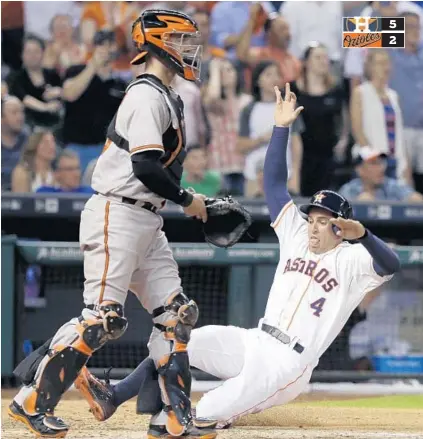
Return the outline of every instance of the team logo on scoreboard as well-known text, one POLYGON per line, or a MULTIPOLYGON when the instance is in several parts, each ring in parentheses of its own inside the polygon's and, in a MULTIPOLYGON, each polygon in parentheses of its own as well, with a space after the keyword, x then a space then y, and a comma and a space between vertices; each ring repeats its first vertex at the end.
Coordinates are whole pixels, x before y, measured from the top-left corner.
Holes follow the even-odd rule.
POLYGON ((404 47, 404 17, 343 17, 343 48, 398 48, 404 47))
POLYGON ((346 29, 344 29, 344 32, 352 32, 356 33, 367 32, 365 33, 372 32, 376 32, 381 30, 380 20, 378 18, 366 17, 355 17, 351 18, 347 18, 346 23, 346 29))
POLYGON ((343 48, 366 47, 382 47, 381 21, 380 18, 364 17, 345 17, 343 25, 343 48))

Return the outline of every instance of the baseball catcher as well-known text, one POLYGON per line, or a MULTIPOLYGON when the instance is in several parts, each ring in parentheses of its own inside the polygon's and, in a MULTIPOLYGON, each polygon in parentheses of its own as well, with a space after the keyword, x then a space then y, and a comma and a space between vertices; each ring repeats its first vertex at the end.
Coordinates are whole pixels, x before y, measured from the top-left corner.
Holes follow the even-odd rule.
MULTIPOLYGON (((148 347, 159 377, 161 404, 152 417, 148 433, 149 438, 179 437, 213 439, 216 435, 212 423, 198 428, 193 423, 190 398, 191 378, 187 349, 192 330, 198 319, 198 306, 183 293, 177 265, 163 230, 163 219, 158 213, 168 199, 181 206, 187 215, 207 222, 207 209, 204 195, 189 193, 180 186, 185 154, 185 140, 183 103, 169 85, 176 74, 188 81, 197 81, 200 73, 201 53, 197 24, 186 14, 167 10, 147 10, 133 23, 132 38, 139 52, 132 64, 146 63, 145 72, 128 85, 123 101, 108 128, 106 142, 93 174, 92 186, 96 192, 88 201, 81 215, 80 243, 84 256, 84 308, 79 316, 64 324, 49 342, 22 363, 17 371, 24 384, 9 407, 9 414, 14 420, 23 422, 27 428, 37 436, 54 438, 65 437, 69 428, 63 420, 54 415, 55 409, 65 391, 70 387, 93 353, 110 340, 117 340, 127 329, 124 305, 128 290, 132 291, 151 315, 154 325, 148 347)), ((234 236, 229 236, 225 243, 231 244, 234 236)))

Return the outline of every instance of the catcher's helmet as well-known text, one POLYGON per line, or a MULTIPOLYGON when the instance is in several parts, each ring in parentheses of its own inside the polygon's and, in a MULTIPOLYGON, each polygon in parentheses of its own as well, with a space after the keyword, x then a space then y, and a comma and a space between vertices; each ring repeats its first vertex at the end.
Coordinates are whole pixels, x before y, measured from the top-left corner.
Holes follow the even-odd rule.
POLYGON ((149 52, 158 58, 170 69, 183 78, 189 81, 198 81, 200 76, 202 47, 199 43, 199 36, 198 27, 195 21, 187 15, 180 12, 169 10, 146 10, 141 15, 134 23, 132 29, 132 38, 135 45, 140 53, 130 62, 136 65, 145 63, 145 57, 149 52))
POLYGON ((342 196, 336 192, 329 190, 321 190, 314 194, 311 198, 309 203, 300 206, 300 211, 307 215, 308 215, 311 208, 316 207, 327 210, 335 215, 345 219, 351 219, 353 216, 353 212, 351 204, 342 196))

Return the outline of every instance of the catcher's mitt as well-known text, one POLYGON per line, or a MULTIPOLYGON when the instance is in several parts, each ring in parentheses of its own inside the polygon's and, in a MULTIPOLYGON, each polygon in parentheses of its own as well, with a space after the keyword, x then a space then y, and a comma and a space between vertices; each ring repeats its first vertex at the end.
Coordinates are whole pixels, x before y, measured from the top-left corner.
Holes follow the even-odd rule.
POLYGON ((203 230, 206 241, 216 246, 225 248, 230 247, 237 243, 242 237, 252 223, 252 219, 250 213, 238 202, 228 196, 223 198, 207 198, 205 201, 208 217, 207 222, 203 224, 203 230))

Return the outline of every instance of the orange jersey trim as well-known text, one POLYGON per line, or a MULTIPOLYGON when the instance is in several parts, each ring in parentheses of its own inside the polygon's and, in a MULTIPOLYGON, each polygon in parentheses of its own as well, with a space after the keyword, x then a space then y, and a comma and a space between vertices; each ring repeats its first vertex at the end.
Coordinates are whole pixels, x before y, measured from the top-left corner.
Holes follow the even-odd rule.
POLYGON ((130 151, 130 155, 131 154, 147 150, 152 149, 159 149, 163 151, 164 151, 164 147, 161 145, 156 144, 152 144, 152 145, 139 146, 131 149, 130 151))
POLYGON ((274 223, 270 225, 275 229, 278 226, 282 219, 285 214, 290 207, 294 205, 294 203, 292 200, 284 206, 274 223))

